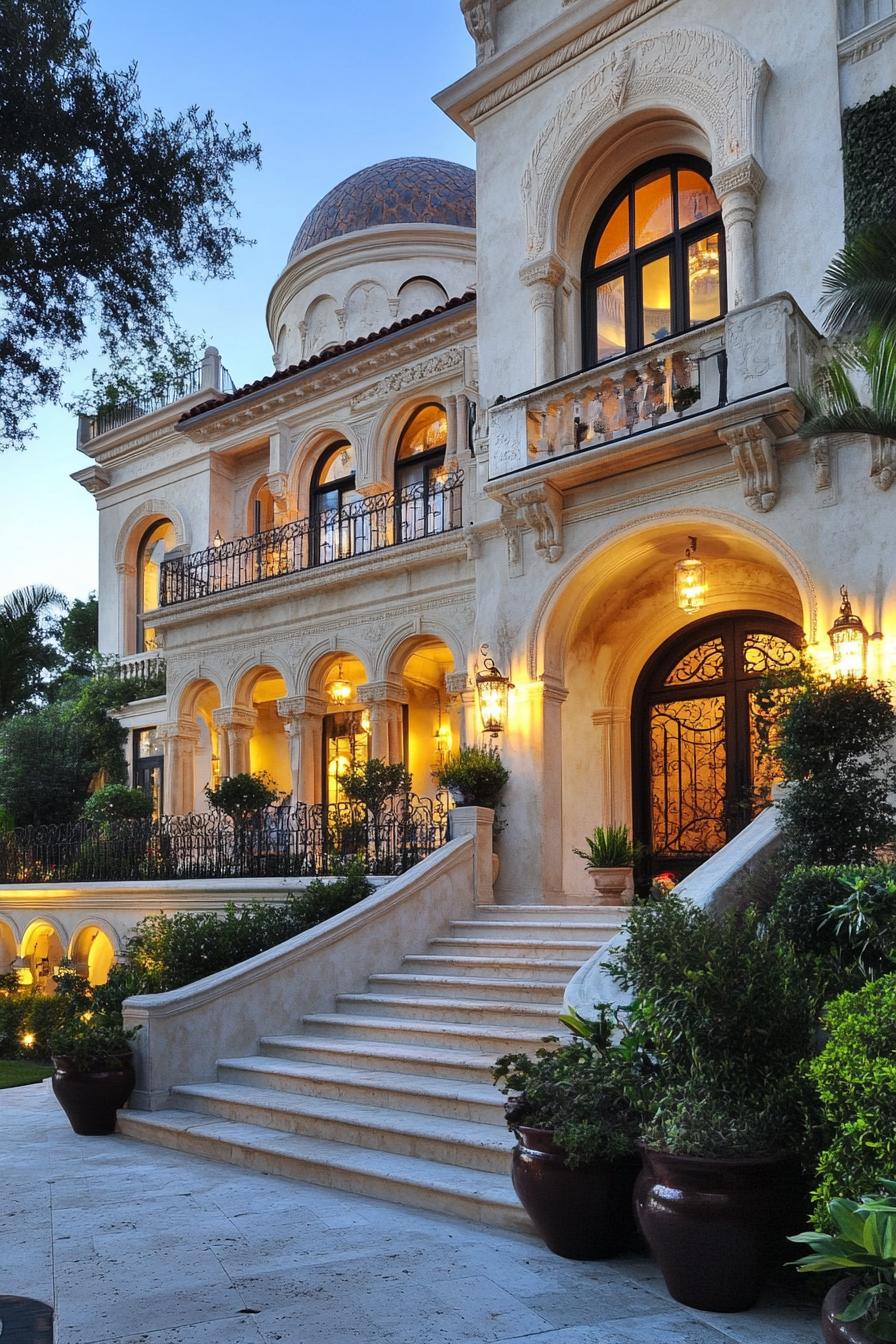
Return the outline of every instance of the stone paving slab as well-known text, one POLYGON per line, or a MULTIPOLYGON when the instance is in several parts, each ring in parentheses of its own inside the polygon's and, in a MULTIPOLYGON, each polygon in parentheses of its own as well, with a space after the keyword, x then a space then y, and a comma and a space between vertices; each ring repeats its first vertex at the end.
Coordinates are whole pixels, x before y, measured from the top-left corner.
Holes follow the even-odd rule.
POLYGON ((274 1176, 262 1175, 117 1136, 89 1140, 73 1134, 46 1083, 0 1092, 0 1294, 32 1297, 55 1305, 57 1344, 421 1344, 765 1344, 819 1344, 818 1308, 788 1288, 778 1289, 753 1312, 725 1317, 688 1311, 669 1300, 655 1265, 637 1256, 601 1263, 576 1263, 553 1256, 533 1238, 274 1176))

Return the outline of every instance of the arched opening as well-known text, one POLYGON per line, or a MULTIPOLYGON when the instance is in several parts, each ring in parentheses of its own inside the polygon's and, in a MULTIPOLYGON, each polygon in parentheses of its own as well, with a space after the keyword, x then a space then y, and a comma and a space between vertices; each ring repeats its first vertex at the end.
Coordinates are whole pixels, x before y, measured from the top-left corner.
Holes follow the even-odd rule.
POLYGON ((587 238, 582 261, 582 322, 584 366, 590 367, 694 329, 721 317, 725 311, 725 250, 721 208, 711 184, 709 163, 691 155, 675 155, 653 160, 634 171, 611 193, 597 214, 587 238))
POLYGON ((150 651, 157 648, 155 629, 147 623, 145 614, 158 609, 161 599, 161 583, 162 563, 166 554, 176 544, 176 536, 173 524, 167 519, 160 519, 153 523, 145 533, 139 545, 137 556, 137 617, 136 646, 138 651, 150 651))
POLYGON ((274 500, 265 478, 257 482, 250 495, 247 513, 247 526, 249 534, 256 535, 271 530, 274 526, 274 500))
POLYGON ((216 788, 222 776, 224 751, 223 732, 216 720, 215 714, 221 707, 220 692, 214 683, 205 680, 191 683, 180 696, 180 719, 190 725, 194 740, 176 743, 176 753, 184 758, 176 761, 166 758, 166 765, 172 764, 174 777, 165 783, 165 811, 171 814, 209 811, 209 805, 204 791, 206 784, 216 788))
POLYGON ((360 512, 356 518, 347 506, 358 497, 355 488, 355 458, 353 446, 346 440, 340 440, 327 448, 320 457, 312 477, 310 506, 311 526, 311 560, 313 564, 325 564, 369 549, 369 541, 365 544, 366 517, 360 512))
POLYGON ((373 748, 373 728, 371 708, 360 696, 360 689, 366 682, 366 670, 360 660, 350 655, 339 655, 328 658, 321 670, 322 695, 326 706, 322 721, 322 743, 320 763, 321 796, 327 804, 344 802, 341 779, 353 766, 365 764, 376 753, 373 748))
POLYGON ((115 961, 115 950, 107 933, 101 928, 94 926, 87 926, 79 931, 73 940, 71 950, 71 959, 77 972, 95 986, 104 984, 115 961))
POLYGON ((9 972, 17 956, 16 938, 13 930, 8 924, 0 919, 0 974, 9 972))
POLYGON ((288 741, 283 720, 278 714, 277 701, 288 695, 288 689, 282 676, 273 669, 266 668, 259 670, 243 694, 247 696, 256 716, 249 741, 249 768, 252 773, 263 772, 270 776, 279 792, 288 797, 293 793, 293 785, 288 741))
POLYGON ((24 975, 19 976, 23 984, 40 993, 49 994, 55 992, 56 982, 54 973, 65 957, 64 945, 56 928, 46 920, 37 920, 26 931, 22 945, 22 957, 25 962, 24 975))
POLYGON ((405 541, 444 531, 450 524, 449 509, 444 488, 447 477, 445 463, 448 429, 446 410, 437 403, 427 403, 413 412, 400 435, 395 467, 397 540, 405 541))
POLYGON ((399 290, 397 320, 401 320, 418 315, 429 309, 434 309, 445 304, 448 297, 444 287, 433 278, 424 276, 415 276, 403 283, 399 290))
POLYGON ((432 796, 435 790, 435 776, 448 753, 460 746, 462 735, 460 707, 449 699, 444 678, 455 669, 453 654, 443 641, 434 637, 422 636, 401 647, 391 661, 396 675, 401 678, 407 697, 406 713, 407 721, 405 761, 412 777, 412 789, 418 794, 432 796))

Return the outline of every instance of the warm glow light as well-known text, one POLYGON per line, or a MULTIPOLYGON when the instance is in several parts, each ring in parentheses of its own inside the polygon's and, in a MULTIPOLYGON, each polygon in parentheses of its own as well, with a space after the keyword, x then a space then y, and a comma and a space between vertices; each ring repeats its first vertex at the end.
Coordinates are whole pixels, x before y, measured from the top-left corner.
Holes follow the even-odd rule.
POLYGON ((349 758, 343 755, 338 755, 329 762, 328 769, 329 776, 334 779, 340 779, 350 771, 351 765, 349 758))
POLYGON ((706 568, 703 562, 696 558, 697 538, 692 536, 686 549, 684 558, 676 563, 674 575, 674 589, 676 603, 681 610, 690 615, 700 610, 705 603, 707 590, 706 568))
POLYGON ((36 1043, 36 1036, 30 1032, 25 1032, 20 1038, 20 1044, 26 1048, 31 1048, 36 1043))
POLYGON ((354 697, 354 690, 350 683, 343 678, 341 661, 338 666, 336 678, 329 684, 328 693, 331 701, 338 705, 344 705, 350 702, 354 697))
POLYGON ((867 648, 869 636, 862 619, 853 613, 846 586, 840 588, 841 600, 840 613, 828 633, 833 655, 832 675, 837 679, 864 678, 866 674, 867 648))
POLYGON ((482 729, 485 734, 495 737, 505 728, 507 720, 508 693, 513 687, 509 679, 502 674, 488 655, 488 645, 482 645, 480 650, 484 663, 484 670, 476 673, 476 686, 482 729))
POLYGON ((219 530, 217 530, 213 539, 213 544, 216 548, 221 546, 224 544, 224 540, 219 530))

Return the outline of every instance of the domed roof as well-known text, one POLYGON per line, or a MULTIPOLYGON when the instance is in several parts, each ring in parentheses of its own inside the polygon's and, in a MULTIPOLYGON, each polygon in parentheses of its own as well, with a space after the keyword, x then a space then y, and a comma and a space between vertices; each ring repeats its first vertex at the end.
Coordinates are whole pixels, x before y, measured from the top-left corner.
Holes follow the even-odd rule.
POLYGON ((287 265, 312 247, 327 240, 376 226, 395 224, 422 223, 475 227, 475 172, 462 164, 433 158, 406 157, 383 161, 351 175, 328 192, 309 213, 298 232, 289 255, 287 265))

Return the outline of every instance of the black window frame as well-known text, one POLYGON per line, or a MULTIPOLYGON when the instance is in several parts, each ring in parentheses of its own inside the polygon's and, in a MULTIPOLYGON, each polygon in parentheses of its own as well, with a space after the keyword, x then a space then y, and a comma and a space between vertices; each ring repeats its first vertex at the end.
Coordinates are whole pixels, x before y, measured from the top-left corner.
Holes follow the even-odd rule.
POLYGON ((326 465, 336 451, 346 448, 354 450, 349 440, 341 439, 329 444, 321 453, 314 470, 310 490, 310 507, 309 511, 311 530, 310 563, 314 565, 320 564, 320 520, 323 515, 335 511, 330 508, 321 508, 320 500, 325 496, 335 492, 339 499, 335 510, 340 513, 345 505, 345 496, 355 490, 356 471, 322 485, 320 478, 326 465))
POLYGON ((447 411, 443 404, 434 400, 418 404, 409 415, 399 435, 395 456, 394 480, 395 500, 395 536, 399 542, 407 539, 403 536, 402 493, 406 486, 402 478, 423 467, 423 536, 430 535, 429 511, 425 503, 434 492, 432 483, 436 473, 444 467, 447 454, 447 434, 445 445, 401 459, 400 454, 403 441, 414 420, 421 412, 431 408, 439 410, 447 419, 447 411))
POLYGON ((721 319, 727 313, 727 279, 725 233, 721 210, 683 229, 679 225, 678 170, 696 171, 711 182, 711 164, 696 156, 680 154, 659 157, 640 165, 617 186, 597 212, 586 239, 581 270, 582 333, 583 367, 592 368, 649 348, 655 344, 699 329, 721 319), (690 246, 718 232, 720 240, 720 313, 715 317, 690 326, 689 297, 686 270, 687 251, 690 246), (635 249, 635 188, 647 177, 669 171, 672 181, 673 230, 663 238, 635 249), (670 256, 672 313, 670 335, 648 342, 643 341, 642 273, 645 265, 664 256, 670 256), (597 360, 597 295, 599 287, 621 276, 625 280, 626 351, 597 360), (593 263, 598 243, 613 214, 627 196, 629 203, 629 250, 622 258, 597 266, 593 263))

